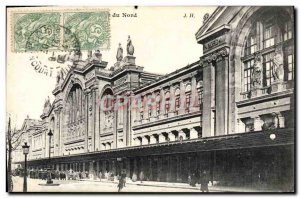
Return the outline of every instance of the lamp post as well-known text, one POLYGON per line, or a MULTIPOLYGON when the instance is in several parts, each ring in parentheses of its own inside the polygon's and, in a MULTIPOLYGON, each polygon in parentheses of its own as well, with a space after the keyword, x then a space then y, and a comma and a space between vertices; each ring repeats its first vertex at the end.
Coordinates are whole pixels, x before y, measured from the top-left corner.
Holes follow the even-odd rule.
MULTIPOLYGON (((53 135, 52 131, 50 130, 52 129, 50 129, 47 135, 49 136, 49 167, 50 166, 50 160, 51 154, 51 138, 53 135)), ((48 171, 49 171, 47 180, 47 184, 52 184, 53 182, 51 176, 51 167, 50 167, 49 168, 48 171)))
POLYGON ((29 152, 29 147, 31 147, 27 145, 27 143, 26 141, 22 147, 24 156, 25 156, 24 172, 24 177, 23 188, 23 192, 27 192, 27 155, 29 152))

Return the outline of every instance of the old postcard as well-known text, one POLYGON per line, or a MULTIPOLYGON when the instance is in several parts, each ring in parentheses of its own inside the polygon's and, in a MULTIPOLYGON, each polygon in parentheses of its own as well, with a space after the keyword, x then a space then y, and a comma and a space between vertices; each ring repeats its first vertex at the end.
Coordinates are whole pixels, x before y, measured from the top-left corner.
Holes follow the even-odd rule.
POLYGON ((242 6, 199 7, 195 6, 153 7, 130 6, 126 7, 78 7, 47 6, 41 7, 7 7, 7 47, 6 83, 7 111, 7 192, 91 192, 138 193, 145 192, 168 193, 174 192, 197 193, 212 193, 295 192, 295 142, 294 138, 295 128, 295 35, 294 7, 242 6))

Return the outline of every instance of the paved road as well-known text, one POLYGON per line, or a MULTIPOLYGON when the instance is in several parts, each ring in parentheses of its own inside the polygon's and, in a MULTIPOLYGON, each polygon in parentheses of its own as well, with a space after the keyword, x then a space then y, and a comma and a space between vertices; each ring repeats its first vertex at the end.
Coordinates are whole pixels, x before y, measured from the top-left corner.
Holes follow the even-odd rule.
MULTIPOLYGON (((43 186, 38 184, 44 184, 47 182, 44 180, 32 179, 28 178, 28 192, 117 192, 117 184, 113 183, 102 182, 84 181, 76 181, 70 180, 64 181, 58 180, 54 180, 54 183, 59 183, 59 186, 43 186)), ((201 192, 195 189, 190 189, 166 187, 146 186, 142 186, 131 184, 127 184, 125 188, 122 189, 122 192, 192 192, 190 193, 201 192)), ((13 177, 14 185, 14 192, 23 192, 23 177, 13 177)))

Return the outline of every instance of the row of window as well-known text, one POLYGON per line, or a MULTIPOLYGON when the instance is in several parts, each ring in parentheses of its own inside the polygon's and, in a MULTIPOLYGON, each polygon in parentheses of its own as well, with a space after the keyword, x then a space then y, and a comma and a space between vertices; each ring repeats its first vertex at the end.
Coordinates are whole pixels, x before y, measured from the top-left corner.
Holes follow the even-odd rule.
MULTIPOLYGON (((181 107, 181 102, 184 101, 183 107, 184 106, 185 113, 189 113, 191 105, 197 106, 197 102, 199 105, 202 104, 203 96, 203 91, 202 87, 198 86, 197 90, 198 94, 194 99, 197 100, 198 97, 198 101, 193 101, 191 93, 191 85, 187 85, 185 91, 185 98, 183 99, 180 94, 180 90, 178 87, 175 91, 174 97, 175 103, 174 110, 175 114, 178 114, 181 107)), ((156 100, 155 107, 150 106, 149 104, 147 109, 148 111, 148 117, 157 116, 161 114, 165 114, 167 115, 170 111, 172 99, 171 95, 169 91, 168 90, 165 94, 164 101, 164 108, 162 105, 162 101, 159 93, 156 97, 156 100), (156 111, 155 110, 156 115, 153 115, 153 109, 154 107, 156 111)), ((144 119, 144 110, 140 111, 140 120, 144 119)), ((147 101, 151 101, 151 96, 149 96, 147 101)), ((145 109, 143 107, 143 105, 141 109, 145 109)))

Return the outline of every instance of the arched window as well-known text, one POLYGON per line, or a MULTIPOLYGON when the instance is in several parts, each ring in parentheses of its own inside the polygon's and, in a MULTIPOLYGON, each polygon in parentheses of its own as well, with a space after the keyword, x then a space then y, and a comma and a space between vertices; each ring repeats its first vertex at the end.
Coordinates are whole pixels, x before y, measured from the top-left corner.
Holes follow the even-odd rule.
POLYGON ((119 98, 118 111, 119 112, 118 119, 118 123, 119 125, 123 125, 124 108, 125 108, 124 102, 124 98, 119 98))
POLYGON ((157 94, 156 97, 156 109, 157 117, 160 113, 160 111, 161 99, 160 94, 157 94))
POLYGON ((188 113, 189 113, 190 106, 191 102, 191 85, 189 84, 187 84, 185 91, 186 98, 185 99, 185 112, 188 113))
POLYGON ((147 96, 147 112, 148 110, 147 114, 148 112, 148 118, 152 117, 152 95, 150 94, 148 95, 147 96))
POLYGON ((200 82, 199 80, 197 84, 197 88, 199 99, 199 103, 201 110, 203 106, 203 82, 201 79, 200 82))
MULTIPOLYGON (((111 89, 107 88, 104 92, 101 98, 101 100, 103 103, 104 104, 103 107, 100 112, 103 113, 104 120, 102 127, 106 130, 111 130, 113 126, 114 112, 115 99, 113 95, 113 93, 111 89)), ((100 114, 100 121, 102 116, 100 114)), ((100 107, 101 109, 101 106, 100 107)))
POLYGON ((278 64, 275 59, 276 59, 283 63, 283 70, 282 81, 289 81, 294 79, 294 60, 293 31, 292 20, 287 12, 279 8, 274 8, 261 14, 261 17, 257 17, 257 20, 253 21, 250 29, 245 41, 244 47, 244 51, 242 59, 243 65, 243 92, 248 92, 253 88, 257 82, 261 88, 266 88, 279 79, 276 75, 276 68, 273 63, 278 64), (252 76, 255 75, 254 69, 261 71, 261 77, 257 78, 252 76), (258 80, 253 83, 253 79, 258 80))
POLYGON ((169 91, 165 93, 165 112, 167 115, 170 109, 170 92, 169 91))

